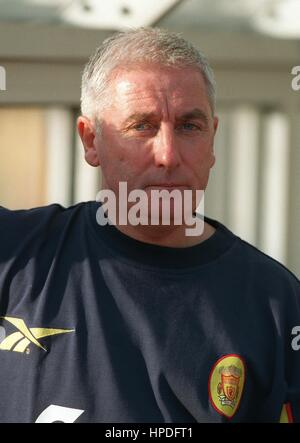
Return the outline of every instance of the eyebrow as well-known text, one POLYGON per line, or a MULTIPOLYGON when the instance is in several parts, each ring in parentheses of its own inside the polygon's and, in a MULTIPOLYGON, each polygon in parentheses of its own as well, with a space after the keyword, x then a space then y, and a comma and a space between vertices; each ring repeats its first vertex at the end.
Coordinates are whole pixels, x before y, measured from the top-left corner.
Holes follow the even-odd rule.
POLYGON ((143 113, 136 112, 128 117, 125 121, 124 123, 126 124, 130 123, 134 121, 140 121, 147 120, 155 118, 155 113, 152 112, 150 113, 145 112, 143 113))
MULTIPOLYGON (((183 121, 185 120, 196 119, 202 120, 205 124, 208 124, 208 118, 206 114, 200 109, 198 108, 194 108, 193 110, 185 112, 185 113, 181 115, 176 117, 176 120, 183 121)), ((136 112, 131 115, 125 120, 124 124, 127 124, 136 121, 141 121, 154 119, 158 116, 153 112, 141 112, 143 113, 136 112)))
POLYGON ((192 110, 185 113, 178 117, 178 120, 184 120, 197 119, 201 120, 205 123, 208 124, 208 118, 204 111, 198 108, 196 108, 192 110))

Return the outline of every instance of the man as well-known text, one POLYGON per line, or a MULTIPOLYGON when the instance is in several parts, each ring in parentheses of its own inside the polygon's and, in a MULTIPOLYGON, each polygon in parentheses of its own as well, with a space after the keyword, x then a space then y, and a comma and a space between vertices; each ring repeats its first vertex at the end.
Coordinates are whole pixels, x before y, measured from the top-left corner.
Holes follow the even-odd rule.
MULTIPOLYGON (((153 191, 178 191, 184 200, 184 191, 192 191, 191 215, 195 215, 199 200, 195 196, 197 190, 205 190, 211 168, 215 161, 213 145, 217 124, 213 75, 206 60, 198 50, 179 36, 159 29, 142 28, 118 34, 106 40, 91 58, 84 71, 82 87, 82 115, 78 119, 78 130, 84 146, 86 162, 102 169, 102 188, 116 196, 115 224, 108 215, 110 208, 95 202, 82 203, 66 209, 56 204, 27 211, 0 210, 1 230, 0 275, 1 313, 0 366, 0 421, 134 422, 272 422, 300 420, 300 358, 297 352, 300 317, 300 285, 296 277, 280 264, 236 236, 218 221, 204 217, 203 230, 196 235, 186 235, 187 222, 175 223, 177 207, 170 203, 170 224, 165 224, 161 214, 151 223, 153 191), (127 192, 143 192, 146 197, 146 223, 120 222, 120 205, 124 204, 124 196, 120 195, 120 183, 126 184, 127 192), (98 221, 107 215, 109 222, 101 226, 98 221)), ((133 200, 128 200, 126 216, 133 208, 133 200)))

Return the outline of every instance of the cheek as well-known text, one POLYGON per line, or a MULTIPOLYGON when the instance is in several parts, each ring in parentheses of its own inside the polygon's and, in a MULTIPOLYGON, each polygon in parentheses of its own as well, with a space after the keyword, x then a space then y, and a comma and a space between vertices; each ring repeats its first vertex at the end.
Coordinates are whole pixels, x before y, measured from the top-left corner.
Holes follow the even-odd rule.
POLYGON ((114 183, 114 187, 121 181, 126 181, 128 184, 129 189, 141 174, 141 170, 143 169, 140 164, 139 159, 134 150, 128 150, 123 147, 120 149, 115 146, 106 154, 103 163, 102 161, 103 173, 105 174, 108 183, 114 183))
POLYGON ((213 152, 210 152, 205 155, 207 156, 204 156, 201 162, 201 169, 204 173, 205 172, 209 173, 211 168, 212 168, 215 162, 215 158, 213 152))
POLYGON ((126 141, 122 146, 118 147, 117 152, 117 160, 121 168, 123 168, 128 171, 132 171, 133 174, 136 170, 136 174, 140 174, 143 169, 145 164, 147 160, 147 152, 151 152, 140 142, 136 142, 132 140, 131 142, 126 141))
POLYGON ((190 167, 190 168, 195 170, 204 169, 208 167, 213 161, 214 155, 213 157, 213 152, 209 149, 202 146, 200 146, 192 150, 186 150, 185 161, 190 167))
POLYGON ((199 148, 195 155, 189 158, 189 162, 188 163, 191 176, 193 175, 197 183, 197 187, 202 189, 206 187, 209 176, 211 169, 215 162, 215 158, 212 150, 208 150, 210 151, 204 150, 199 148))
POLYGON ((101 165, 102 163, 103 168, 108 169, 106 170, 111 170, 119 168, 119 165, 125 161, 126 161, 126 157, 124 149, 119 145, 118 140, 111 136, 108 141, 107 138, 100 149, 101 165))

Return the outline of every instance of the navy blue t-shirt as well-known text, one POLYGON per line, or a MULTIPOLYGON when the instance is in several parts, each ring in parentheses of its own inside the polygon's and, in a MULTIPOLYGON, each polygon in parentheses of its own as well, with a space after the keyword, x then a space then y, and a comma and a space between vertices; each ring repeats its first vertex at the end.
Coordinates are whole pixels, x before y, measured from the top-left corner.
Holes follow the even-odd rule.
POLYGON ((300 355, 297 337, 300 333, 300 284, 298 279, 282 265, 235 235, 218 221, 204 217, 216 230, 212 236, 198 245, 185 248, 173 248, 144 243, 122 234, 115 226, 99 226, 96 220, 97 202, 87 202, 64 208, 57 204, 29 210, 11 211, 0 207, 0 422, 45 422, 49 421, 84 422, 269 422, 300 420, 300 355))

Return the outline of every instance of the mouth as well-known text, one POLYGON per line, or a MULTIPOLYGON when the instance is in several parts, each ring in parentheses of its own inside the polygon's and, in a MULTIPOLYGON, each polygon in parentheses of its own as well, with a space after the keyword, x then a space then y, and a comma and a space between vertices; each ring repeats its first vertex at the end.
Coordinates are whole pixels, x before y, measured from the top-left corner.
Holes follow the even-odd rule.
POLYGON ((158 184, 152 184, 148 185, 144 188, 148 189, 146 188, 166 189, 188 189, 190 188, 186 185, 173 183, 160 183, 158 184))

